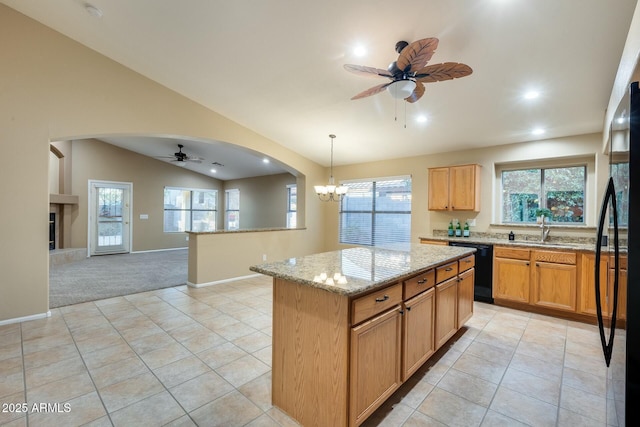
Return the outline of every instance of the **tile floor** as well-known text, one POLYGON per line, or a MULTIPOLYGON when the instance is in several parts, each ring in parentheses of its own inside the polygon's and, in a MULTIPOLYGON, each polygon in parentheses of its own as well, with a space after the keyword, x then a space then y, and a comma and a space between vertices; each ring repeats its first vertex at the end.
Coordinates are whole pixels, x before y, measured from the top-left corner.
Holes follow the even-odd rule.
MULTIPOLYGON (((259 277, 198 289, 183 286, 53 309, 51 318, 0 326, 0 426, 162 426, 288 426, 297 424, 270 404, 271 322, 271 278, 259 277), (17 412, 11 404, 26 403, 28 414, 17 412), (40 403, 60 404, 41 408, 40 403)), ((474 315, 465 327, 371 417, 364 426, 606 426, 605 370, 595 327, 478 303, 474 315)))

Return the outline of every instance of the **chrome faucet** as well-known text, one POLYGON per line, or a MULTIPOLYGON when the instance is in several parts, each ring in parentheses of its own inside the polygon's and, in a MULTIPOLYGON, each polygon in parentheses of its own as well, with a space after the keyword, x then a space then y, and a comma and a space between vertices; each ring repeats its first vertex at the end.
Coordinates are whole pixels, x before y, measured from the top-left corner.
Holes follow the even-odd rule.
POLYGON ((545 218, 546 218, 543 214, 541 217, 541 225, 540 223, 541 231, 541 242, 545 242, 548 236, 550 231, 550 227, 547 225, 545 225, 545 218))

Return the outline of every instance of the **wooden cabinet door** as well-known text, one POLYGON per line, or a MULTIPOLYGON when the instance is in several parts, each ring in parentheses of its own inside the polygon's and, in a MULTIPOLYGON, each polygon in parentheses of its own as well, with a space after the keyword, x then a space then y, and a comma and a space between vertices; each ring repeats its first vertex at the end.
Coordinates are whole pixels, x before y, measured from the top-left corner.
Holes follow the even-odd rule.
POLYGON ((561 264, 542 262, 536 262, 534 266, 534 278, 532 294, 532 304, 545 307, 566 311, 576 312, 576 294, 577 270, 575 265, 561 264))
POLYGON ((529 261, 495 257, 494 259, 493 280, 493 286, 494 298, 507 300, 524 303, 529 303, 530 299, 530 265, 529 261))
POLYGON ((428 210, 449 210, 449 168, 445 167, 443 168, 435 168, 429 169, 428 196, 428 210))
POLYGON ((402 380, 405 381, 435 352, 434 329, 435 321, 435 288, 432 288, 406 301, 403 320, 403 355, 402 380))
POLYGON ((401 356, 402 318, 399 305, 356 327, 351 329, 350 384, 350 393, 349 408, 350 426, 356 426, 360 424, 386 400, 401 385, 401 356))
POLYGON ((457 324, 457 329, 463 326, 466 321, 470 319, 473 314, 474 288, 475 269, 472 268, 464 272, 459 275, 458 290, 457 324))
MULTIPOLYGON (((620 269, 619 274, 618 307, 617 318, 621 320, 626 320, 627 308, 627 270, 620 269)), ((613 301, 612 297, 614 290, 614 277, 615 271, 612 267, 609 271, 609 296, 609 305, 612 311, 613 301)), ((603 305, 603 311, 605 306, 607 305, 603 305)), ((609 315, 612 314, 608 312, 609 315)), ((609 310, 609 307, 606 308, 609 310)))
POLYGON ((457 292, 458 278, 455 277, 437 285, 436 286, 436 314, 435 331, 436 349, 440 348, 450 338, 454 335, 457 330, 457 292))
POLYGON ((477 211, 479 208, 476 191, 477 187, 476 176, 477 165, 463 165, 451 167, 449 173, 449 201, 451 210, 466 210, 477 211))
MULTIPOLYGON (((594 273, 595 271, 595 254, 590 253, 581 255, 581 269, 580 302, 579 311, 586 314, 597 315, 596 306, 595 279, 594 273)), ((602 257, 600 263, 600 284, 601 306, 603 311, 603 315, 608 316, 608 309, 606 303, 606 292, 608 280, 608 262, 606 257, 602 257)))

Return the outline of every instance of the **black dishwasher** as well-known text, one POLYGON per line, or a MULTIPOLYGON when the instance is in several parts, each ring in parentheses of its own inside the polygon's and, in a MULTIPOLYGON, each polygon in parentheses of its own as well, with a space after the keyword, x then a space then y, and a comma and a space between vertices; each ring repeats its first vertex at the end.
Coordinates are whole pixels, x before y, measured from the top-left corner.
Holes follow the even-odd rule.
POLYGON ((450 240, 449 245, 454 246, 467 247, 476 249, 475 256, 475 273, 474 296, 474 300, 489 303, 493 303, 492 290, 493 250, 493 245, 479 244, 463 242, 451 242, 450 240))

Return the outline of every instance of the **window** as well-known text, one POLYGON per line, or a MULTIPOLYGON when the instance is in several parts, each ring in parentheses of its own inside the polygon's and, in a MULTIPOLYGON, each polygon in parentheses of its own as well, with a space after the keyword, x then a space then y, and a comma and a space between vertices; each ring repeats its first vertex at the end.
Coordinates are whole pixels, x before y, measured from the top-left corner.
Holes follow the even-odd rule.
POLYGON ((549 221, 559 223, 575 223, 584 224, 584 211, 586 172, 586 166, 574 166, 570 167, 561 167, 515 170, 502 170, 502 220, 506 223, 535 223, 538 209, 547 209, 550 213, 549 221))
POLYGON ((216 228, 217 190, 196 190, 181 188, 164 187, 164 232, 205 231, 215 231, 216 228))
POLYGON ((410 242, 411 214, 411 177, 399 177, 353 182, 343 182, 349 188, 341 203, 340 215, 339 238, 340 243, 375 246, 384 244, 410 242))
POLYGON ((226 200, 225 218, 226 230, 239 230, 239 189, 231 189, 225 191, 225 202, 226 200))
POLYGON ((287 186, 287 202, 286 225, 287 228, 296 228, 297 212, 297 185, 293 184, 287 186))
MULTIPOLYGON (((628 219, 629 207, 629 162, 622 162, 620 163, 614 163, 610 165, 610 175, 613 177, 616 190, 616 196, 618 219, 618 225, 621 227, 628 227, 629 217, 628 219)), ((613 216, 610 219, 610 224, 613 224, 613 216)))

